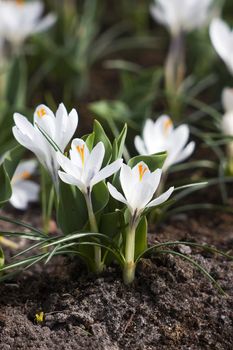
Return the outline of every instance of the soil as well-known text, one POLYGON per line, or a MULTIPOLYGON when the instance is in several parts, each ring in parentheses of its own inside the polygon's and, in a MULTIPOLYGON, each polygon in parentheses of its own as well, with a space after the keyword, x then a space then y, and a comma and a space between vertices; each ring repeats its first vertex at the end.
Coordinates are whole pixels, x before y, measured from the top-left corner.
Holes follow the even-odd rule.
MULTIPOLYGON (((135 282, 130 286, 124 286, 119 269, 113 265, 98 277, 87 273, 84 266, 78 261, 63 257, 55 258, 47 265, 40 264, 16 278, 1 284, 0 303, 0 350, 12 349, 64 350, 93 349, 109 350, 128 349, 163 350, 184 349, 197 350, 206 349, 231 350, 233 346, 233 274, 232 263, 224 258, 181 245, 177 250, 192 257, 210 272, 228 295, 223 297, 203 275, 187 262, 168 254, 161 256, 151 255, 142 260, 138 267, 135 282), (35 323, 35 314, 44 311, 45 317, 43 322, 35 323)), ((233 237, 233 215, 224 213, 209 214, 199 213, 188 218, 184 215, 177 216, 160 226, 155 234, 150 234, 150 244, 156 241, 181 240, 212 244, 225 251, 232 249, 233 237)))

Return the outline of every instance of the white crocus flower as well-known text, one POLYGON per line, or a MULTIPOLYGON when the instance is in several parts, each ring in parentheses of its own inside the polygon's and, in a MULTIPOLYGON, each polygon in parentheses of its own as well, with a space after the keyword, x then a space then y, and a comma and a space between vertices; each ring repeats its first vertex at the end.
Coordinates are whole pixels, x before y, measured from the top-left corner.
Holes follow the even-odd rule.
POLYGON ((34 160, 28 160, 22 162, 18 165, 11 181, 12 189, 12 195, 10 199, 10 203, 16 208, 22 210, 26 210, 28 206, 29 202, 36 202, 38 199, 39 190, 40 188, 38 184, 30 180, 28 180, 32 175, 34 173, 38 163, 34 160))
POLYGON ((216 51, 221 58, 225 63, 232 75, 233 73, 233 31, 224 21, 219 18, 214 18, 211 23, 209 33, 210 31, 210 37, 213 45, 216 51))
POLYGON ((208 20, 211 15, 211 5, 213 4, 213 0, 154 0, 154 2, 150 8, 151 13, 154 19, 160 23, 166 26, 173 35, 177 35, 182 32, 188 32, 202 27, 206 24, 208 20))
POLYGON ((135 221, 141 214, 145 208, 157 206, 163 203, 169 198, 173 191, 175 187, 171 187, 165 192, 158 197, 152 200, 154 194, 158 187, 160 183, 162 171, 160 168, 153 172, 150 172, 147 165, 143 162, 139 162, 138 164, 131 169, 127 164, 123 164, 120 172, 120 181, 124 196, 112 185, 108 182, 108 187, 109 191, 113 198, 125 204, 129 209, 131 214, 135 221))
POLYGON ((58 162, 65 172, 59 170, 59 175, 62 181, 69 184, 77 186, 85 195, 90 194, 94 185, 102 181, 117 172, 120 168, 122 163, 122 159, 119 159, 101 169, 105 153, 104 144, 101 142, 97 143, 95 147, 90 152, 85 142, 81 139, 76 138, 72 142, 70 153, 70 159, 64 156, 62 153, 58 152, 57 157, 58 162))
POLYGON ((182 161, 189 157, 193 152, 195 147, 195 143, 191 142, 187 144, 189 136, 189 128, 187 125, 183 124, 176 128, 174 128, 172 121, 167 115, 163 115, 154 122, 150 119, 147 119, 143 130, 143 134, 142 139, 139 135, 135 137, 135 146, 139 154, 146 155, 150 155, 152 154, 167 151, 167 157, 163 166, 163 170, 165 171, 172 165, 182 161))
POLYGON ((0 36, 6 39, 14 45, 20 45, 27 37, 31 35, 45 30, 54 24, 56 17, 54 14, 49 14, 45 17, 41 18, 44 8, 43 2, 38 0, 33 1, 13 0, 12 1, 0 0, 0 36))
POLYGON ((40 162, 50 173, 56 187, 58 184, 58 177, 57 172, 59 168, 56 155, 56 151, 50 142, 52 140, 62 153, 65 149, 75 132, 78 124, 78 116, 76 110, 74 109, 68 114, 64 104, 60 104, 58 109, 55 115, 46 105, 39 105, 36 109, 34 115, 34 123, 32 124, 22 115, 16 112, 14 115, 15 126, 13 128, 13 133, 17 141, 25 147, 32 151, 36 155, 40 162))

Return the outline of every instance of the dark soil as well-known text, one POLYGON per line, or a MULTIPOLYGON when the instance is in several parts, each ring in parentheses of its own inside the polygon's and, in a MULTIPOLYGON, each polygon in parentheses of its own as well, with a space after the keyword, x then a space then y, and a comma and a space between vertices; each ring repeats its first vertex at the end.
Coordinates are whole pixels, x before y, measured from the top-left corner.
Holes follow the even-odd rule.
MULTIPOLYGON (((3 283, 0 288, 0 349, 26 349, 46 350, 57 349, 102 349, 106 350, 125 349, 172 349, 188 349, 192 350, 209 349, 229 350, 233 348, 233 304, 232 300, 233 290, 233 277, 232 262, 205 252, 180 246, 178 251, 189 255, 205 267, 221 285, 229 296, 221 296, 203 275, 186 262, 171 255, 155 256, 143 260, 138 267, 135 283, 129 287, 123 286, 119 269, 111 267, 99 277, 88 275, 82 264, 62 257, 56 258, 47 266, 40 265, 25 273, 16 279, 3 283), (45 312, 45 321, 39 324, 35 322, 35 314, 41 311, 45 312)), ((194 216, 188 219, 184 216, 171 220, 159 229, 156 235, 150 235, 150 241, 181 240, 190 240, 198 242, 215 244, 219 248, 226 251, 232 249, 233 237, 233 215, 216 213, 194 216)))

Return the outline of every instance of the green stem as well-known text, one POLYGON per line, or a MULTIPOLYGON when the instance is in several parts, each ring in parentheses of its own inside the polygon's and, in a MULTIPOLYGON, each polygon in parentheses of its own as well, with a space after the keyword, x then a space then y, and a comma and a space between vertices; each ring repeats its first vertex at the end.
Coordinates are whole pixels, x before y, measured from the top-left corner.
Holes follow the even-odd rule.
POLYGON ((178 118, 181 111, 181 101, 180 97, 181 93, 181 86, 184 80, 186 67, 185 64, 184 39, 184 35, 181 31, 181 33, 172 36, 169 50, 166 61, 165 68, 165 86, 168 98, 168 101, 170 112, 178 118))
MULTIPOLYGON (((95 233, 98 233, 98 227, 93 209, 91 197, 91 195, 92 194, 88 193, 84 195, 86 202, 88 212, 88 216, 90 225, 91 231, 95 233)), ((95 269, 95 272, 98 274, 102 272, 103 270, 104 264, 103 266, 101 251, 101 247, 95 245, 94 250, 95 269)))
POLYGON ((134 260, 135 250, 135 240, 136 222, 132 221, 129 226, 128 233, 127 231, 126 237, 125 256, 125 263, 123 271, 123 279, 125 284, 129 284, 132 283, 135 277, 135 271, 136 265, 134 260))
POLYGON ((47 179, 47 174, 44 168, 41 165, 41 181, 42 201, 42 216, 43 226, 43 230, 47 235, 49 232, 49 224, 51 217, 54 201, 54 190, 53 186, 52 186, 48 196, 47 195, 47 184, 46 177, 47 179))

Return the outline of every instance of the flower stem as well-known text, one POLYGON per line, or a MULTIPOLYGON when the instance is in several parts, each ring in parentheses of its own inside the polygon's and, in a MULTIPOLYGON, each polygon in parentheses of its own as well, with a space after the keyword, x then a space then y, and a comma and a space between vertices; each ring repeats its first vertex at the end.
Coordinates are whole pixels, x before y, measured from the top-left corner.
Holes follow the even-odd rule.
POLYGON ((136 225, 134 222, 130 223, 128 231, 126 235, 125 257, 125 265, 123 271, 123 279, 125 284, 129 284, 132 283, 135 277, 135 271, 136 265, 134 260, 135 250, 135 237, 136 225))
POLYGON ((181 99, 180 101, 181 90, 181 86, 184 80, 185 74, 185 63, 184 40, 184 33, 180 33, 175 35, 172 35, 171 42, 165 65, 165 78, 166 90, 168 97, 170 110, 172 111, 173 115, 176 114, 176 117, 179 117, 181 106, 180 107, 181 99))
MULTIPOLYGON (((91 195, 92 194, 89 193, 85 194, 86 206, 87 204, 88 215, 90 226, 92 232, 97 233, 98 231, 98 227, 93 209, 91 197, 91 195)), ((95 269, 95 272, 98 274, 102 272, 103 270, 104 265, 102 261, 101 251, 101 247, 95 245, 94 250, 95 269)))

